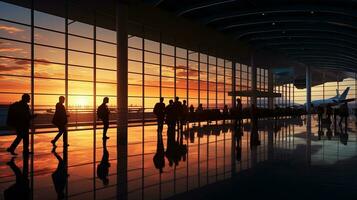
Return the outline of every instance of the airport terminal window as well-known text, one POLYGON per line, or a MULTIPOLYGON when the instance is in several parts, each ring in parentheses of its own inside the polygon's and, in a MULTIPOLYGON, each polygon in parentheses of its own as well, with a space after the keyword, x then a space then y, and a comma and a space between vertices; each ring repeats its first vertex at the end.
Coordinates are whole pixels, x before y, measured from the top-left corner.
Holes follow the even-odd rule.
MULTIPOLYGON (((53 109, 59 95, 65 95, 66 91, 65 85, 68 84, 68 103, 69 109, 78 109, 90 112, 97 107, 106 95, 113 99, 110 103, 110 109, 116 109, 116 85, 117 81, 116 72, 116 35, 114 31, 75 21, 69 19, 68 32, 68 64, 65 59, 65 19, 35 10, 34 67, 34 77, 31 77, 31 55, 30 10, 5 3, 1 3, 3 9, 9 6, 22 11, 21 14, 8 13, 0 15, 0 24, 11 29, 2 29, 0 43, 3 50, 0 53, 0 61, 3 66, 0 74, 2 87, 0 93, 2 104, 9 104, 17 100, 23 92, 31 93, 31 78, 34 78, 35 112, 43 112, 53 109), (68 66, 68 76, 66 80, 66 66, 68 66), (22 87, 13 87, 18 84, 22 87)), ((217 108, 222 109, 224 105, 231 106, 232 97, 227 95, 232 88, 233 77, 236 81, 235 91, 251 90, 251 67, 240 63, 235 63, 236 76, 232 77, 232 61, 204 53, 199 50, 192 50, 145 38, 145 34, 141 37, 133 35, 128 35, 128 91, 129 113, 136 113, 134 117, 138 117, 150 112, 160 96, 165 97, 165 103, 177 96, 196 107, 202 102, 204 108, 217 108)), ((355 79, 351 78, 338 83, 334 82, 312 87, 312 99, 328 98, 335 95, 336 88, 343 90, 348 86, 352 87, 348 97, 356 96, 354 84, 355 79)), ((290 106, 292 101, 304 103, 306 90, 297 89, 291 84, 284 85, 276 84, 274 91, 284 94, 282 98, 275 99, 277 103, 286 106, 290 106)), ((257 67, 257 90, 268 91, 268 70, 263 67, 257 67)), ((267 107, 267 99, 262 98, 259 102, 259 107, 267 107)), ((250 97, 241 97, 244 106, 249 105, 250 97)), ((89 122, 93 119, 89 117, 85 121, 89 122)))

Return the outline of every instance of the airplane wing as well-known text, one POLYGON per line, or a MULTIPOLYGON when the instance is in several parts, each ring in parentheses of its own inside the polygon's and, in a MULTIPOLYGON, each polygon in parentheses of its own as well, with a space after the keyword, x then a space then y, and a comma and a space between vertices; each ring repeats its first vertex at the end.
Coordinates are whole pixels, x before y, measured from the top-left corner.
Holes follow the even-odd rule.
POLYGON ((340 104, 341 103, 349 102, 356 101, 356 98, 350 98, 352 99, 348 99, 340 100, 340 104))

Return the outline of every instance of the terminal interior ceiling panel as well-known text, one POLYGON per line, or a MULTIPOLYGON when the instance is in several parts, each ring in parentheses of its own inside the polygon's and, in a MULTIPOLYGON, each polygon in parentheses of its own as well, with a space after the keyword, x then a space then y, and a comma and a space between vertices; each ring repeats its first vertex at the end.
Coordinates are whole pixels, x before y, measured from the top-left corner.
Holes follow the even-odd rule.
MULTIPOLYGON (((324 69, 340 70, 356 72, 357 39, 356 34, 357 26, 356 19, 357 15, 356 11, 357 7, 355 1, 346 0, 326 1, 305 1, 301 0, 285 1, 270 1, 248 0, 238 1, 234 0, 220 1, 182 1, 178 2, 173 0, 155 1, 145 1, 145 2, 173 13, 177 16, 186 18, 209 27, 237 40, 243 41, 253 46, 255 50, 276 51, 286 56, 290 59, 315 68, 324 69)), ((349 76, 344 74, 340 78, 349 76)), ((297 69, 298 72, 304 69, 297 69)))

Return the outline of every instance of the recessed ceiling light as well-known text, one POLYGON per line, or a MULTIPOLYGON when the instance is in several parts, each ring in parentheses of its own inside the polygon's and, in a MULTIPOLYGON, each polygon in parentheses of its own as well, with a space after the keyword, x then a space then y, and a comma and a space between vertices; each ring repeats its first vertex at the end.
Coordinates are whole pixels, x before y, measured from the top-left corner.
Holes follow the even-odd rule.
POLYGON ((263 12, 262 15, 263 16, 266 14, 263 12))
POLYGON ((275 22, 272 22, 273 27, 275 24, 275 22))
POLYGON ((314 14, 314 11, 310 11, 310 14, 314 14))

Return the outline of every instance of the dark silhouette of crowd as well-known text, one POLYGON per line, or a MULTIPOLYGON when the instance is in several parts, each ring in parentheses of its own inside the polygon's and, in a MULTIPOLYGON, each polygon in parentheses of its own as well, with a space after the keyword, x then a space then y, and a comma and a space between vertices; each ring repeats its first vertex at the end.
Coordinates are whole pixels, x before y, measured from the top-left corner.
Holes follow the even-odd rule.
POLYGON ((347 102, 343 103, 343 104, 334 106, 330 104, 325 105, 321 105, 316 108, 316 112, 318 117, 318 137, 319 141, 326 133, 326 137, 330 140, 332 139, 333 135, 340 138, 341 143, 345 145, 347 145, 348 137, 348 124, 349 110, 347 102), (332 126, 334 130, 333 132, 332 130, 332 126))
POLYGON ((195 108, 192 104, 188 107, 186 100, 181 103, 178 96, 173 100, 169 100, 169 104, 165 106, 164 99, 161 97, 159 102, 154 106, 153 112, 157 118, 158 128, 161 131, 165 121, 169 128, 176 127, 180 129, 189 122, 211 121, 215 120, 219 120, 234 119, 239 124, 241 124, 244 118, 250 118, 254 120, 258 120, 260 118, 272 117, 276 117, 277 120, 279 116, 299 116, 305 114, 305 112, 303 109, 293 108, 280 108, 278 107, 274 109, 259 108, 254 104, 247 108, 243 108, 242 101, 238 98, 236 101, 236 106, 229 108, 225 104, 222 111, 219 109, 205 109, 201 103, 195 108))

